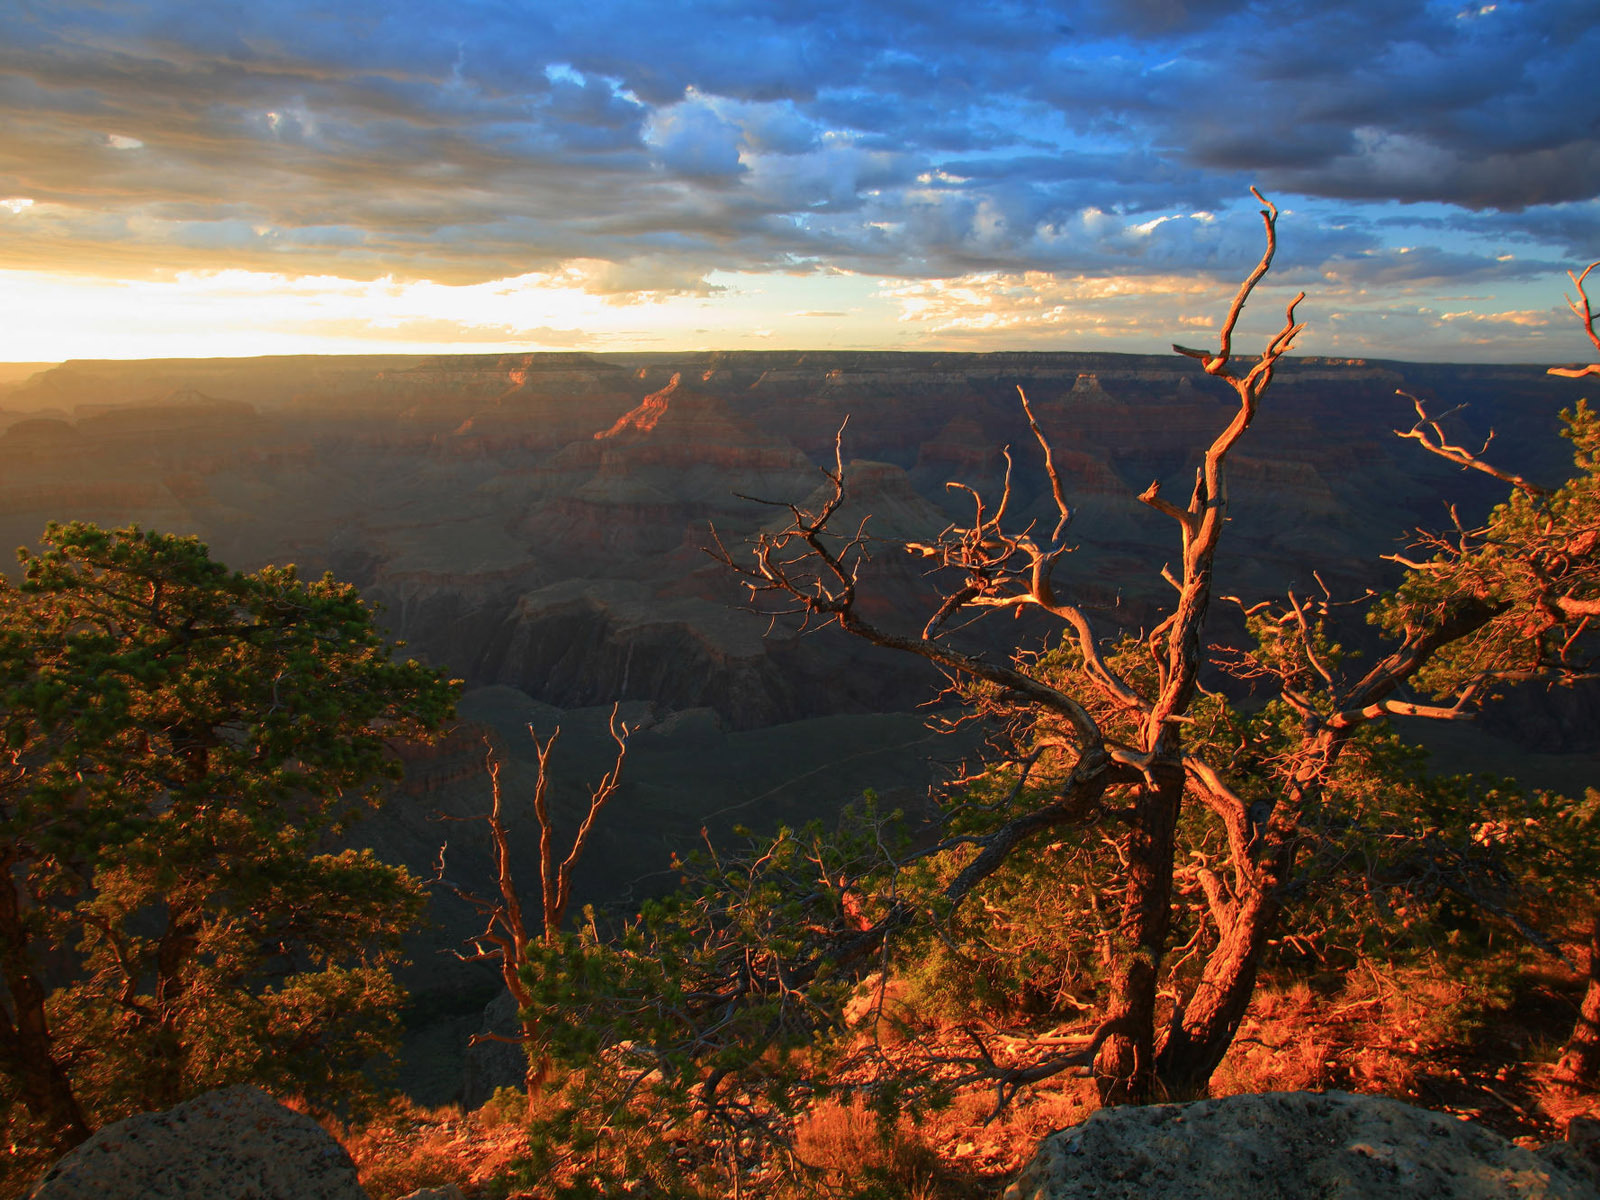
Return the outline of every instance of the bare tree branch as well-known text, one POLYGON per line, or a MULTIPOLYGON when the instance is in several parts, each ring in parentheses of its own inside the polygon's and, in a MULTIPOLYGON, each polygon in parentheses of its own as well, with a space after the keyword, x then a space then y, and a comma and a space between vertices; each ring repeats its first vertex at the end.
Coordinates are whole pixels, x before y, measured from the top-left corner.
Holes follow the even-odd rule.
MULTIPOLYGON (((1595 315, 1585 289, 1585 282, 1588 276, 1600 263, 1596 261, 1588 265, 1581 274, 1575 275, 1569 270, 1569 276, 1573 281, 1579 299, 1575 301, 1568 297, 1569 308, 1580 318, 1588 338, 1600 352, 1600 335, 1595 328, 1595 315)), ((1576 378, 1592 375, 1600 375, 1600 363, 1592 363, 1578 368, 1553 367, 1548 369, 1549 374, 1565 377, 1576 378)))
POLYGON ((1399 437, 1418 441, 1429 452, 1465 467, 1485 473, 1520 490, 1531 497, 1548 495, 1548 489, 1539 486, 1518 475, 1501 470, 1480 457, 1487 449, 1494 436, 1492 429, 1477 453, 1447 441, 1439 422, 1465 406, 1458 406, 1436 417, 1430 416, 1420 398, 1398 388, 1396 394, 1411 401, 1418 415, 1418 420, 1408 431, 1395 430, 1399 437))
MULTIPOLYGON (((530 948, 536 940, 529 933, 519 889, 514 875, 508 829, 503 818, 502 761, 492 742, 486 737, 486 769, 492 786, 491 811, 478 818, 487 826, 494 863, 497 895, 487 898, 451 881, 446 874, 447 843, 440 847, 432 880, 475 909, 485 921, 483 930, 469 939, 473 954, 454 953, 460 961, 495 963, 508 993, 517 1003, 523 1033, 514 1037, 496 1034, 475 1035, 473 1043, 486 1038, 537 1047, 542 1041, 537 1018, 532 1012, 533 998, 522 978, 522 969, 531 961, 530 948)), ((600 812, 618 789, 627 749, 628 728, 617 721, 618 705, 614 704, 607 727, 618 748, 613 766, 591 791, 588 808, 565 856, 558 863, 554 827, 549 810, 550 758, 560 733, 558 726, 543 743, 529 725, 537 762, 532 802, 540 829, 539 856, 542 907, 540 943, 555 944, 570 900, 572 871, 582 855, 600 812)), ((530 1050, 525 1079, 530 1110, 547 1068, 542 1056, 530 1050)))

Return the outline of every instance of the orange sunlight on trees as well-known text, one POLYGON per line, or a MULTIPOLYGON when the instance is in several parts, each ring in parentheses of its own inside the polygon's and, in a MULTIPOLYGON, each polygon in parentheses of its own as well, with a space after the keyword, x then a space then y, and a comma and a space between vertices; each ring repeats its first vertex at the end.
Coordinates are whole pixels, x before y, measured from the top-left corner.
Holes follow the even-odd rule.
POLYGON ((290 567, 238 574, 213 561, 197 539, 75 523, 48 527, 39 552, 25 554, 21 585, 0 584, 0 703, 6 750, 0 781, 0 1072, 41 1138, 65 1150, 106 1120, 174 1103, 211 1087, 243 1080, 277 1086, 329 1106, 363 1089, 363 1062, 393 1041, 400 994, 390 974, 402 934, 420 918, 423 897, 415 879, 362 851, 320 852, 319 836, 357 817, 398 767, 385 743, 436 731, 452 712, 456 686, 414 662, 396 662, 355 589, 330 578, 303 582, 290 567))

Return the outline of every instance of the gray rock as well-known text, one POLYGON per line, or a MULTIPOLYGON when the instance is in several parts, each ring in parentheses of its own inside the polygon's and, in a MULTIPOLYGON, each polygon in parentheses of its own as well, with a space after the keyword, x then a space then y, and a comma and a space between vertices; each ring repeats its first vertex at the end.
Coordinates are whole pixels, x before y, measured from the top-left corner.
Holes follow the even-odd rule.
POLYGON ((439 1187, 428 1187, 420 1189, 402 1198, 402 1200, 465 1200, 464 1194, 455 1184, 446 1184, 439 1187))
POLYGON ((1579 1115, 1570 1119, 1564 1141, 1552 1143, 1539 1149, 1539 1155, 1572 1174, 1590 1179, 1595 1187, 1595 1194, 1600 1197, 1600 1119, 1591 1116, 1579 1115))
POLYGON ((1409 1200, 1416 1197, 1450 1200, 1596 1200, 1595 1181, 1558 1159, 1523 1149, 1479 1126, 1381 1097, 1297 1092, 1236 1096, 1187 1104, 1102 1109, 1082 1124, 1050 1135, 1004 1195, 1004 1200, 1064 1200, 1081 1197, 1099 1200, 1170 1200, 1231 1193, 1257 1200, 1409 1200))
POLYGON ((107 1125, 57 1163, 36 1185, 31 1200, 367 1200, 352 1160, 343 1147, 310 1117, 292 1112, 252 1086, 235 1086, 202 1095, 164 1112, 141 1114, 107 1125))
MULTIPOLYGON (((493 1096, 498 1087, 524 1088, 528 1060, 521 1044, 486 1039, 468 1047, 465 1054, 461 1094, 463 1106, 469 1111, 479 1108, 493 1096)), ((517 1016, 517 1005, 509 992, 502 992, 485 1007, 480 1031, 513 1038, 522 1032, 517 1016)))

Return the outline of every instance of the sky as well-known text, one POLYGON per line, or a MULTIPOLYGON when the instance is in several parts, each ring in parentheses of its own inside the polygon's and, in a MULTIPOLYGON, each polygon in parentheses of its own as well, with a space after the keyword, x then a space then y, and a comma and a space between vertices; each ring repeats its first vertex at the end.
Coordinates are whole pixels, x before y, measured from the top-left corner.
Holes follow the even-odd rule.
POLYGON ((1305 290, 1303 353, 1452 361, 1576 362, 1589 347, 1565 304, 1569 271, 1600 257, 1600 125, 1594 103, 1600 12, 1593 0, 1472 4, 1384 0, 1085 0, 1079 3, 881 0, 316 0, 6 0, 0 7, 0 361, 260 354, 734 349, 1165 350, 1174 341, 1203 346, 1262 247, 1253 184, 1281 208, 1279 259, 1244 327, 1250 337, 1279 324, 1287 295, 1305 290))

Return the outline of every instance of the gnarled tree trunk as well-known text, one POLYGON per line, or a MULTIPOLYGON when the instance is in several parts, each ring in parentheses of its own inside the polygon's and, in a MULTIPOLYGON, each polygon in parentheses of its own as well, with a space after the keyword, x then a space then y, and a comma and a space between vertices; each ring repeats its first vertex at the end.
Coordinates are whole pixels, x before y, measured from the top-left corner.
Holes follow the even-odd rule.
POLYGON ((1230 924, 1221 931, 1221 940, 1206 962, 1199 984, 1167 1032, 1157 1060, 1157 1076, 1168 1100, 1184 1100, 1204 1095, 1213 1072, 1228 1050, 1251 1001, 1261 960, 1281 910, 1275 887, 1268 887, 1244 898, 1237 906, 1230 924))
POLYGON ((1587 986, 1570 1040, 1556 1070, 1556 1080, 1563 1084, 1589 1090, 1600 1088, 1600 905, 1591 913, 1587 971, 1587 986))
POLYGON ((1154 1040, 1156 993, 1170 922, 1174 837, 1184 783, 1181 768, 1167 769, 1155 776, 1158 786, 1141 788, 1136 805, 1135 826, 1128 844, 1128 865, 1122 917, 1110 948, 1110 993, 1104 1020, 1114 1029, 1102 1045, 1094 1064, 1097 1089, 1103 1104, 1140 1103, 1159 1098, 1154 1040))
POLYGON ((54 1056, 45 1006, 46 990, 29 963, 21 902, 7 862, 0 870, 0 976, 11 999, 12 1013, 0 1003, 0 1068, 18 1081, 22 1101, 34 1118, 39 1121, 51 1143, 64 1152, 87 1140, 92 1130, 64 1069, 54 1056))

